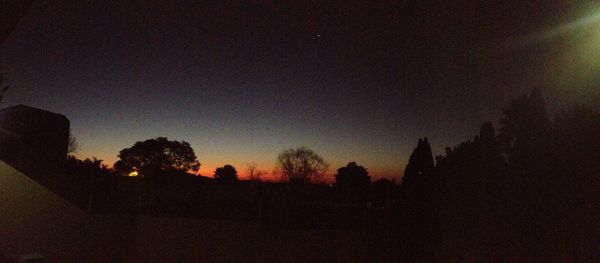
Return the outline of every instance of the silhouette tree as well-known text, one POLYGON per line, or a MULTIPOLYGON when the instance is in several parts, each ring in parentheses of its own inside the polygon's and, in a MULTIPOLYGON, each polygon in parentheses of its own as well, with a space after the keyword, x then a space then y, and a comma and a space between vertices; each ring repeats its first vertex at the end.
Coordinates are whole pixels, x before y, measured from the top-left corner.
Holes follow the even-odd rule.
POLYGON ((265 172, 258 169, 258 165, 255 163, 248 163, 246 168, 246 172, 248 176, 249 180, 254 181, 260 181, 260 180, 261 177, 264 173, 265 172))
POLYGON ((433 156, 430 145, 427 138, 419 139, 417 146, 413 151, 409 159, 409 161, 405 169, 405 172, 402 183, 404 185, 410 185, 416 182, 419 178, 423 178, 428 175, 432 173, 434 166, 433 156))
POLYGON ((600 113, 584 106, 575 106, 568 110, 560 112, 556 117, 554 124, 555 130, 553 143, 558 154, 552 163, 554 174, 560 177, 552 179, 560 182, 561 187, 573 186, 573 194, 580 195, 595 192, 591 189, 600 189, 600 177, 596 176, 600 173, 600 113))
MULTIPOLYGON (((598 231, 591 232, 580 229, 599 229, 592 219, 594 212, 589 209, 599 199, 597 190, 600 185, 597 175, 600 171, 600 114, 584 107, 575 107, 559 113, 552 124, 547 118, 541 93, 534 89, 528 95, 517 97, 504 112, 499 135, 495 137, 492 123, 484 123, 478 136, 451 149, 447 149, 445 156, 437 156, 436 174, 443 187, 438 189, 437 201, 443 228, 442 232, 448 233, 446 242, 453 245, 456 240, 474 244, 483 244, 492 240, 519 240, 519 244, 507 254, 515 254, 513 261, 549 261, 563 257, 561 253, 571 247, 570 257, 575 261, 583 261, 594 248, 593 237, 598 235, 598 231)), ((458 254, 465 254, 469 251, 454 251, 458 254)))
MULTIPOLYGON (((503 216, 503 209, 507 202, 501 193, 508 182, 505 172, 506 163, 499 152, 494 128, 491 122, 485 122, 480 129, 479 136, 475 136, 474 139, 463 142, 453 148, 447 148, 445 155, 436 157, 436 182, 437 188, 433 194, 435 199, 434 203, 442 221, 440 225, 441 231, 446 232, 450 243, 460 240, 468 240, 468 242, 479 243, 483 242, 485 238, 494 235, 489 230, 490 222, 509 220, 503 216)), ((456 251, 456 253, 468 253, 465 251, 456 251)))
POLYGON ((69 129, 69 134, 68 143, 67 154, 72 154, 76 153, 79 149, 79 144, 76 138, 73 134, 71 129, 69 129))
POLYGON ((81 160, 70 154, 67 159, 67 167, 66 172, 73 175, 78 176, 107 176, 112 175, 111 171, 107 165, 102 164, 103 160, 92 157, 92 159, 88 158, 81 160))
POLYGON ((397 187, 394 182, 384 178, 382 178, 375 181, 371 184, 371 196, 372 204, 374 208, 391 208, 388 206, 393 205, 387 201, 393 200, 397 191, 397 187))
POLYGON ((366 192, 369 187, 371 182, 371 178, 368 174, 367 169, 362 166, 357 165, 356 162, 350 162, 344 167, 339 168, 337 174, 335 175, 336 185, 337 189, 348 190, 354 190, 358 192, 366 192))
POLYGON ((434 221, 437 217, 435 213, 433 194, 436 192, 433 177, 434 162, 430 144, 427 138, 419 139, 417 146, 412 153, 407 164, 401 187, 402 200, 405 204, 402 213, 405 221, 404 223, 412 226, 412 230, 407 233, 408 237, 411 241, 411 247, 408 249, 421 261, 430 261, 433 250, 430 245, 434 230, 435 223, 434 221))
POLYGON ((598 218, 598 209, 594 208, 600 201, 600 155, 600 112, 584 106, 578 105, 557 114, 554 123, 554 149, 557 154, 550 164, 552 168, 548 181, 552 183, 547 186, 550 190, 548 194, 550 207, 558 214, 552 218, 551 222, 563 224, 551 225, 549 227, 567 229, 568 235, 559 236, 555 238, 566 244, 577 244, 573 251, 574 261, 585 261, 585 258, 597 258, 597 238, 600 234, 600 226, 598 218), (595 250, 596 256, 591 255, 595 250))
POLYGON ((65 168, 62 180, 60 180, 60 187, 55 190, 64 198, 72 202, 81 208, 86 209, 90 214, 92 211, 92 207, 100 195, 105 196, 109 192, 115 192, 114 184, 112 179, 116 179, 114 172, 101 162, 103 161, 94 157, 92 159, 88 158, 81 160, 72 155, 68 155, 65 164, 65 168))
POLYGON ((234 182, 238 180, 237 173, 236 169, 231 165, 228 164, 216 169, 214 173, 214 176, 215 180, 223 182, 234 182))
POLYGON ((321 177, 328 171, 328 163, 319 155, 307 148, 303 147, 298 147, 300 148, 286 150, 279 154, 277 160, 279 168, 283 176, 288 178, 292 183, 308 183, 312 178, 321 177))
MULTIPOLYGON (((482 191, 479 195, 487 195, 485 188, 492 187, 489 185, 498 180, 499 172, 503 170, 506 164, 499 152, 497 140, 492 123, 486 122, 481 127, 480 134, 473 139, 462 143, 452 149, 447 147, 445 156, 441 155, 436 157, 436 165, 437 173, 446 175, 442 180, 454 187, 467 188, 459 191, 463 193, 468 189, 472 194, 478 191, 482 191)), ((477 200, 482 200, 480 196, 477 200)))
POLYGON ((500 123, 501 148, 508 161, 508 170, 506 180, 510 186, 506 195, 511 197, 504 201, 513 205, 515 216, 510 220, 514 220, 515 229, 526 237, 524 239, 525 249, 530 250, 532 257, 540 256, 543 243, 537 242, 535 236, 543 236, 547 234, 547 228, 551 225, 546 221, 554 212, 552 207, 547 205, 553 182, 549 178, 553 173, 551 165, 554 153, 551 146, 552 136, 551 126, 547 114, 543 97, 540 90, 535 88, 526 95, 521 96, 511 102, 510 106, 503 111, 504 117, 500 123))
POLYGON ((141 175, 150 176, 170 173, 171 174, 185 173, 190 170, 195 171, 199 169, 200 165, 194 152, 188 142, 182 141, 171 141, 164 137, 159 137, 143 141, 138 141, 132 147, 121 150, 118 156, 119 160, 113 166, 118 172, 127 174, 133 171, 138 171, 141 175))
MULTIPOLYGON (((593 241, 599 232, 582 230, 599 229, 594 209, 589 209, 600 200, 598 192, 600 181, 597 176, 600 171, 600 113, 584 107, 575 107, 559 113, 553 123, 548 120, 542 95, 538 88, 528 94, 517 98, 505 110, 497 137, 492 123, 483 123, 479 135, 452 148, 446 148, 446 153, 436 157, 436 167, 431 171, 428 147, 422 139, 409 159, 401 191, 402 213, 401 220, 413 229, 404 233, 414 246, 407 248, 422 261, 427 261, 433 253, 454 246, 452 250, 443 251, 441 259, 454 258, 460 259, 474 251, 499 251, 490 244, 510 240, 520 240, 515 245, 500 248, 508 261, 552 261, 558 258, 565 258, 565 250, 573 261, 583 261, 591 257, 596 246, 593 241)), ((468 260, 483 261, 491 255, 484 253, 468 260)))
POLYGON ((523 95, 511 101, 510 106, 503 110, 504 117, 500 121, 500 129, 499 140, 501 149, 509 161, 516 162, 521 161, 527 163, 534 156, 534 152, 540 149, 535 147, 537 147, 544 143, 550 123, 548 118, 544 99, 539 88, 535 88, 527 95, 523 95))

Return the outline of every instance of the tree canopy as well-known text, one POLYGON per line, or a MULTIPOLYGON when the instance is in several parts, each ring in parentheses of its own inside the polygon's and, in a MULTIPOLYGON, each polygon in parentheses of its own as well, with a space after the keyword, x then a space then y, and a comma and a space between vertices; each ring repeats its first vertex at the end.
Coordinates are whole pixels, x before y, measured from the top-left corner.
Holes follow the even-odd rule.
POLYGON ((222 167, 216 169, 214 175, 215 180, 216 180, 224 182, 233 182, 238 180, 237 171, 232 165, 227 164, 222 167))
POLYGON ((300 147, 295 149, 289 149, 284 151, 278 155, 277 164, 283 176, 287 177, 291 182, 300 183, 304 183, 308 182, 313 178, 317 178, 323 176, 328 170, 328 163, 319 155, 312 150, 305 147, 300 147))
POLYGON ((548 118, 544 99, 539 89, 535 88, 530 91, 529 94, 522 95, 512 100, 509 106, 503 109, 503 117, 500 121, 500 132, 498 140, 502 151, 508 159, 528 159, 525 157, 532 157, 540 144, 545 144, 544 140, 548 135, 547 131, 550 126, 550 122, 548 118))
POLYGON ((403 179, 403 185, 411 184, 423 177, 430 175, 433 169, 434 165, 433 157, 430 145, 427 138, 419 139, 417 146, 413 151, 410 156, 409 161, 405 169, 405 173, 403 179))
POLYGON ((175 140, 171 141, 164 137, 157 137, 157 138, 136 142, 132 147, 121 150, 118 156, 119 160, 114 164, 114 168, 121 173, 129 173, 133 171, 137 171, 143 175, 152 175, 163 174, 166 172, 186 172, 190 170, 195 171, 199 170, 200 164, 193 150, 188 142, 175 140))
POLYGON ((371 179, 366 168, 357 164, 356 162, 350 162, 344 167, 339 168, 335 176, 336 182, 336 186, 343 188, 358 189, 362 189, 367 190, 371 182, 371 179))

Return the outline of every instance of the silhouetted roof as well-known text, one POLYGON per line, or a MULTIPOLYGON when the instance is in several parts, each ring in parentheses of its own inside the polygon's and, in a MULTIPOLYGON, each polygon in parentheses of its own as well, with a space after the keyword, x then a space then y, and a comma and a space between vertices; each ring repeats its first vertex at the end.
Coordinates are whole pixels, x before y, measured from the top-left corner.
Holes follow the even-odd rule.
POLYGON ((0 115, 1 113, 10 112, 34 112, 42 114, 50 115, 54 115, 55 117, 59 117, 69 120, 64 115, 44 110, 36 108, 21 104, 16 105, 8 107, 1 109, 0 110, 0 115))

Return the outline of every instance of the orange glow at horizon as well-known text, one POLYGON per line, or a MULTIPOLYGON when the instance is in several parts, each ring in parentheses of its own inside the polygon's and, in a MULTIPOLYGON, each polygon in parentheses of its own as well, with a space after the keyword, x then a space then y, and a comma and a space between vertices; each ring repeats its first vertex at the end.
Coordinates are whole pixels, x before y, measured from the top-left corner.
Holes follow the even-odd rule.
MULTIPOLYGON (((212 178, 216 169, 225 165, 225 164, 229 164, 235 167, 238 173, 238 178, 241 180, 250 180, 246 165, 250 162, 227 162, 222 160, 225 156, 221 156, 218 160, 205 160, 198 171, 189 170, 188 173, 201 176, 212 178), (219 165, 212 164, 217 162, 219 165)), ((359 165, 363 165, 368 169, 371 180, 373 182, 380 179, 385 179, 396 182, 396 184, 400 184, 403 174, 403 169, 399 167, 379 167, 359 162, 359 165)), ((275 161, 264 161, 262 162, 256 162, 258 171, 262 172, 260 179, 261 181, 272 182, 286 181, 277 172, 275 168, 275 161)), ((320 181, 324 183, 331 183, 335 182, 335 175, 339 167, 343 167, 348 162, 341 162, 331 162, 330 167, 328 172, 320 181)), ((103 160, 103 164, 107 165, 111 169, 114 163, 119 159, 116 158, 107 158, 103 160)), ((85 159, 84 154, 76 154, 76 157, 80 159, 85 159)), ((86 152, 85 156, 89 156, 86 152)))

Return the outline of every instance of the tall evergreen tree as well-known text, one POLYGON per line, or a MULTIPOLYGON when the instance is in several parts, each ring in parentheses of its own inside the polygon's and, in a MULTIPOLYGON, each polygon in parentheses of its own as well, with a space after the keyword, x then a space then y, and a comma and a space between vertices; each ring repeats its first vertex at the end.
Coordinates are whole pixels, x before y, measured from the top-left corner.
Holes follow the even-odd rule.
POLYGON ((434 164, 433 157, 430 145, 427 138, 419 139, 417 146, 413 151, 409 159, 409 161, 405 169, 405 173, 403 179, 402 184, 407 186, 415 183, 419 179, 429 175, 433 172, 434 164))

